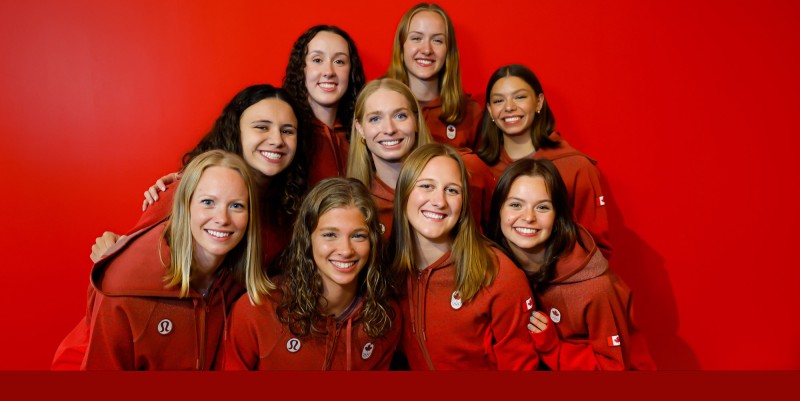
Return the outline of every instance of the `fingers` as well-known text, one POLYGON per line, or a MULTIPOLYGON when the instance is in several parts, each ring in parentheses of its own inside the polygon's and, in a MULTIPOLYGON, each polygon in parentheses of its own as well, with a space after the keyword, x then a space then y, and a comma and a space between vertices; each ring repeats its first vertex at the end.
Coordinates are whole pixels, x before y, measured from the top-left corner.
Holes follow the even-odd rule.
POLYGON ((122 238, 117 234, 109 231, 105 231, 103 235, 97 238, 95 243, 92 247, 92 252, 90 258, 94 263, 98 262, 109 248, 122 238))
POLYGON ((164 180, 162 179, 158 179, 155 184, 154 187, 156 187, 163 192, 164 191, 166 190, 166 185, 164 180))
POLYGON ((529 319, 530 323, 527 325, 529 330, 535 333, 543 332, 547 327, 549 320, 542 312, 534 311, 529 319))

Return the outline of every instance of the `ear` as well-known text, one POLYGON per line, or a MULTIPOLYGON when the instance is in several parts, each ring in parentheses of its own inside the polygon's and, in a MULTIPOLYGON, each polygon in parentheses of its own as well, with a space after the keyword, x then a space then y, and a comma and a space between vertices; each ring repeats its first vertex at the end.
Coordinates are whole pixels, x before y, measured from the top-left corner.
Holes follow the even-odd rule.
POLYGON ((354 122, 355 126, 355 127, 358 133, 362 138, 363 139, 364 137, 363 128, 359 122, 357 121, 354 122))
POLYGON ((491 107, 490 109, 490 105, 487 101, 486 105, 486 109, 489 115, 493 122, 494 122, 494 118, 492 114, 491 107))
POLYGON ((538 105, 537 114, 543 107, 545 98, 544 97, 543 93, 539 93, 538 96, 538 105))

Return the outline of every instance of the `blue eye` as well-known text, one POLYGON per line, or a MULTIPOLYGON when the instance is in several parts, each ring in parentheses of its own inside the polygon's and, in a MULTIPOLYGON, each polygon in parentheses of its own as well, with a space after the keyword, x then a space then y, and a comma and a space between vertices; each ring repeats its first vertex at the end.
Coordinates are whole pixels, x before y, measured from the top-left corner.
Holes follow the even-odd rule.
POLYGON ((405 113, 398 113, 395 118, 399 120, 406 120, 408 117, 409 116, 405 113))
POLYGON ((374 123, 378 122, 379 118, 380 117, 375 116, 373 116, 368 119, 368 122, 373 123, 374 123))
POLYGON ((231 208, 238 209, 246 209, 246 206, 242 203, 236 202, 231 205, 231 208))
POLYGON ((207 206, 211 206, 215 203, 212 200, 208 199, 203 199, 199 202, 202 204, 207 206))
POLYGON ((450 187, 446 188, 446 190, 449 194, 453 195, 457 195, 461 193, 460 192, 459 188, 453 187, 450 187))
POLYGON ((325 232, 324 234, 323 232, 321 236, 324 238, 335 238, 336 236, 336 234, 332 232, 325 232))

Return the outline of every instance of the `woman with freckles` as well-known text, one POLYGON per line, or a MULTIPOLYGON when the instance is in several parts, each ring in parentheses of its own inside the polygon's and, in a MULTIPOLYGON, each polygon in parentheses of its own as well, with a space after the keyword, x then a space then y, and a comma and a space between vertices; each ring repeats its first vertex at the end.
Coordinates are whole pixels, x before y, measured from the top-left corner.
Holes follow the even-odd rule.
POLYGON ((610 258, 612 253, 606 207, 608 200, 604 195, 596 162, 567 143, 555 129, 555 119, 539 80, 529 68, 519 64, 502 66, 491 75, 486 90, 487 102, 481 125, 481 132, 477 154, 490 167, 495 177, 499 177, 511 162, 524 158, 547 159, 554 163, 566 185, 573 214, 577 222, 584 226, 592 236, 605 257, 610 258))
POLYGON ((209 370, 215 361, 227 317, 227 308, 242 292, 242 286, 246 286, 250 298, 257 302, 274 287, 261 268, 261 245, 257 205, 258 193, 249 168, 239 156, 214 149, 195 157, 185 170, 183 178, 177 188, 170 217, 166 220, 138 230, 119 243, 95 265, 92 271, 87 319, 89 335, 81 370, 209 370))
POLYGON ((421 104, 424 118, 435 141, 453 146, 463 153, 471 153, 475 147, 477 138, 476 131, 482 112, 480 104, 464 93, 461 79, 460 58, 453 24, 447 13, 439 5, 427 3, 419 3, 407 11, 402 17, 398 25, 394 40, 391 61, 385 76, 399 80, 409 86, 412 92, 421 104))
POLYGON ((309 187, 326 177, 345 176, 348 159, 349 142, 356 97, 366 81, 361 61, 354 41, 346 32, 336 26, 318 25, 307 29, 295 42, 292 49, 282 85, 298 102, 302 110, 301 117, 310 120, 312 128, 310 166, 308 179, 309 187))
POLYGON ((655 368, 642 335, 634 321, 631 291, 619 277, 614 274, 589 233, 582 227, 573 221, 566 187, 553 163, 545 159, 521 159, 509 165, 499 180, 492 204, 491 226, 488 230, 491 239, 500 244, 526 274, 536 298, 537 310, 530 317, 528 326, 541 360, 552 370, 651 370, 655 368))
POLYGON ((322 181, 309 192, 301 207, 290 244, 275 262, 284 274, 275 278, 279 288, 260 306, 243 297, 232 308, 230 324, 221 367, 227 370, 387 370, 401 333, 402 319, 391 297, 389 279, 381 262, 381 243, 376 208, 366 187, 357 180, 346 178, 330 178, 322 181))
POLYGON ((388 255, 394 255, 392 269, 401 292, 400 303, 405 323, 401 348, 412 370, 535 370, 539 362, 531 338, 524 326, 534 306, 531 292, 524 275, 503 252, 493 247, 481 233, 470 211, 470 203, 463 201, 470 196, 466 169, 458 151, 448 145, 430 143, 415 150, 405 162, 398 178, 394 209, 395 219, 388 255))

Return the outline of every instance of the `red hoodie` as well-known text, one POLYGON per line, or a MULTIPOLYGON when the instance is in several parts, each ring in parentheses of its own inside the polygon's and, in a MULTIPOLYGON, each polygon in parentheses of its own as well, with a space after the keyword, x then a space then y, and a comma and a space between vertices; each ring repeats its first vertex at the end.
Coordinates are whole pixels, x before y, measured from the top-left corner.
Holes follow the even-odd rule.
POLYGON ((457 149, 468 148, 470 153, 475 148, 477 137, 477 130, 483 114, 483 107, 469 96, 467 96, 466 111, 462 120, 457 124, 448 124, 443 122, 439 119, 443 110, 441 100, 439 97, 423 105, 422 106, 422 112, 427 125, 434 140, 439 143, 449 144, 457 149))
POLYGON ((316 118, 313 118, 312 124, 313 128, 312 151, 309 160, 308 188, 310 188, 320 181, 325 178, 341 176, 345 177, 349 148, 349 143, 347 139, 347 133, 341 123, 337 120, 332 129, 316 118))
MULTIPOLYGON (((558 144, 555 148, 539 149, 529 157, 536 159, 547 159, 553 162, 565 184, 573 207, 574 220, 584 226, 590 233, 605 257, 610 260, 612 253, 612 248, 609 238, 609 230, 608 219, 605 206, 609 199, 605 197, 600 181, 600 173, 596 166, 597 162, 569 145, 558 132, 554 132, 549 138, 558 144)), ((513 161, 503 149, 499 160, 491 169, 497 179, 513 161)))
POLYGON ((380 224, 384 241, 387 243, 391 234, 393 218, 393 204, 395 191, 385 183, 377 177, 374 173, 373 176, 370 191, 376 204, 378 212, 378 217, 380 224))
POLYGON ((609 269, 607 261, 598 250, 590 234, 581 227, 580 236, 589 251, 576 244, 573 250, 560 258, 555 267, 554 277, 542 291, 535 290, 537 308, 551 319, 546 329, 539 333, 531 333, 541 360, 553 370, 655 370, 655 365, 650 356, 644 337, 634 322, 632 293, 622 280, 609 269))
POLYGON ((169 263, 169 248, 161 235, 167 224, 163 223, 133 234, 114 245, 94 267, 91 276, 94 296, 88 300, 88 308, 86 320, 89 324, 89 338, 85 356, 81 368, 85 370, 209 370, 213 365, 226 321, 228 308, 244 290, 236 284, 229 268, 221 266, 205 297, 192 289, 188 298, 180 298, 178 287, 165 288, 165 276, 168 272, 161 262, 169 263))
POLYGON ((288 328, 279 321, 275 308, 279 302, 280 291, 276 291, 260 305, 252 305, 248 297, 242 297, 233 306, 228 334, 225 342, 221 369, 226 370, 388 370, 393 355, 401 336, 402 318, 396 303, 392 302, 392 307, 396 313, 390 330, 381 338, 371 338, 364 332, 360 314, 364 300, 358 297, 339 319, 329 317, 325 319, 325 333, 317 333, 302 337, 294 336, 288 328))
POLYGON ((507 256, 493 248, 498 259, 497 274, 491 285, 482 289, 470 302, 461 302, 455 291, 455 269, 449 252, 416 275, 407 278, 407 285, 400 301, 405 323, 401 346, 408 359, 411 370, 536 370, 539 360, 526 327, 529 315, 534 306, 531 292, 524 274, 507 256))

